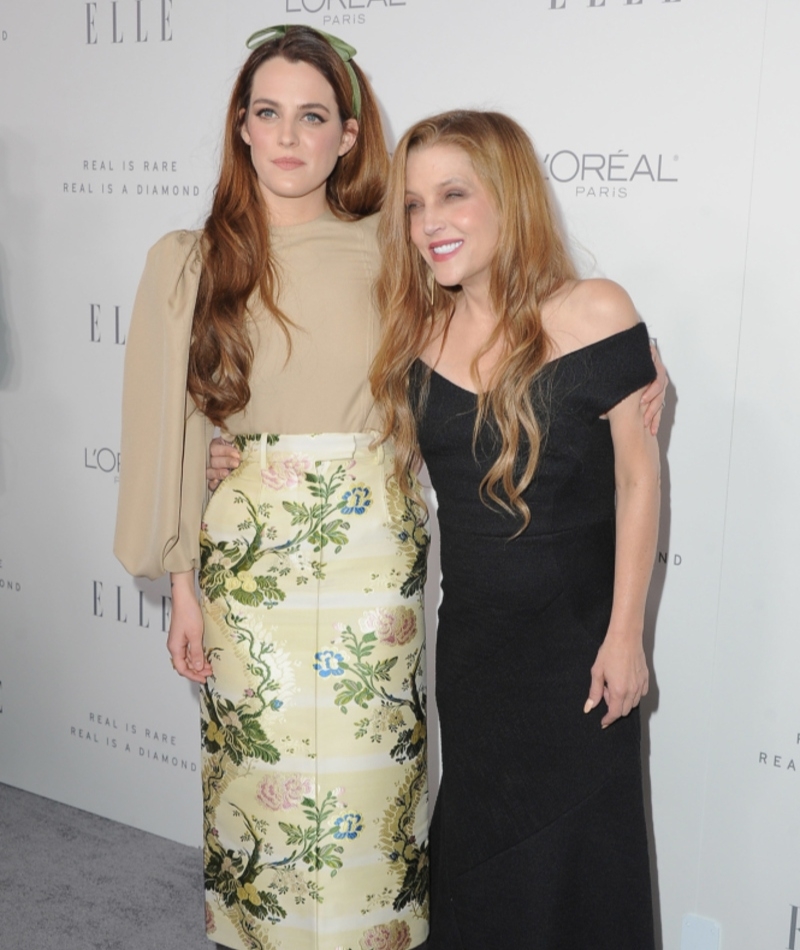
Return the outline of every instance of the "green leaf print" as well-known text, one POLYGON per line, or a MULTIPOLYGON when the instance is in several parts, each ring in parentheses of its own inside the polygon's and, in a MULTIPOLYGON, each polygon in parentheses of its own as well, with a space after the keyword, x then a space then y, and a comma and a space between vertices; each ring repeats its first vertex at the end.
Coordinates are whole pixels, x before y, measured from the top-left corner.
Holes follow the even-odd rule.
MULTIPOLYGON (((268 822, 249 817, 245 811, 231 802, 246 827, 245 846, 238 852, 221 848, 215 829, 207 830, 205 874, 206 887, 217 894, 226 907, 237 906, 257 919, 277 922, 287 916, 278 896, 288 893, 286 874, 299 876, 304 865, 309 873, 327 869, 332 877, 343 867, 343 845, 327 840, 332 836, 347 839, 355 838, 362 829, 360 815, 348 813, 331 822, 331 818, 341 806, 335 793, 329 791, 319 806, 313 798, 302 798, 301 805, 309 824, 305 828, 293 823, 277 822, 292 853, 279 860, 269 860, 270 847, 266 846, 264 836, 269 831, 268 822), (347 830, 339 830, 343 823, 347 830)), ((313 877, 302 880, 304 894, 294 897, 297 903, 303 903, 306 896, 319 902, 323 900, 322 890, 313 877)))
POLYGON ((364 708, 368 708, 369 703, 375 696, 374 692, 367 687, 362 683, 355 680, 347 679, 336 681, 333 688, 338 694, 335 700, 335 705, 341 708, 342 712, 347 713, 346 706, 352 702, 364 708))
POLYGON ((262 920, 266 919, 273 923, 276 923, 287 916, 287 912, 281 905, 277 897, 273 894, 262 890, 258 890, 252 885, 246 885, 236 893, 245 908, 254 916, 262 920))
MULTIPOLYGON (((311 523, 318 519, 318 512, 316 518, 313 509, 309 509, 307 505, 303 503, 284 501, 283 507, 292 517, 291 526, 311 523)), ((314 506, 319 510, 322 506, 314 506)))
POLYGON ((260 759, 271 764, 279 760, 280 754, 276 748, 269 740, 261 725, 258 716, 246 711, 247 707, 243 705, 236 706, 232 701, 218 699, 207 682, 203 688, 205 695, 205 711, 210 719, 203 731, 203 741, 207 751, 211 753, 224 752, 234 764, 239 765, 248 757, 260 759))
POLYGON ((280 828, 286 836, 286 844, 292 845, 304 844, 306 840, 306 833, 299 826, 284 822, 277 822, 280 828))
POLYGON ((380 661, 375 665, 374 672, 375 679, 388 682, 391 678, 391 670, 394 668, 398 661, 399 657, 395 656, 381 661, 380 661))
POLYGON ((428 543, 422 545, 418 543, 416 549, 416 555, 407 579, 401 586, 400 591, 403 596, 409 598, 417 594, 423 594, 427 576, 427 561, 428 543))
POLYGON ((329 522, 320 524, 318 530, 313 531, 309 536, 309 540, 314 546, 314 551, 317 552, 329 544, 335 545, 335 553, 339 553, 343 545, 347 543, 348 539, 345 532, 350 529, 350 523, 341 519, 336 519, 329 522))
POLYGON ((427 899, 430 883, 430 872, 428 850, 428 845, 426 841, 422 848, 411 848, 410 860, 406 861, 406 870, 401 888, 393 903, 394 910, 399 911, 410 904, 423 905, 427 899))
POLYGON ((320 870, 324 867, 334 869, 331 876, 335 876, 335 872, 343 867, 343 861, 340 856, 344 850, 342 846, 330 843, 322 847, 318 847, 314 849, 311 866, 316 870, 320 870))
MULTIPOLYGON (((262 503, 257 505, 240 488, 233 491, 233 503, 246 506, 248 517, 239 522, 238 529, 242 536, 233 540, 214 542, 205 531, 201 533, 200 546, 201 553, 200 586, 210 603, 223 598, 228 605, 233 601, 248 607, 274 607, 285 599, 286 595, 279 579, 293 572, 288 559, 300 552, 302 544, 309 543, 316 554, 328 547, 337 555, 348 542, 351 523, 336 515, 347 505, 343 497, 336 501, 336 496, 346 479, 346 471, 340 464, 329 477, 319 473, 304 472, 305 483, 310 494, 319 500, 314 504, 285 500, 281 506, 291 517, 291 527, 297 529, 293 535, 279 544, 275 544, 277 532, 269 523, 273 506, 262 503), (267 567, 258 564, 268 557, 267 567)), ((311 570, 315 579, 325 579, 324 568, 320 562, 312 561, 311 570)), ((297 584, 305 583, 307 578, 298 577, 297 584)))
MULTIPOLYGON (((413 759, 425 749, 425 719, 424 694, 420 693, 417 682, 422 656, 422 648, 418 648, 410 658, 411 668, 409 679, 411 694, 410 699, 395 696, 381 684, 391 682, 391 674, 400 657, 394 656, 371 664, 368 659, 374 651, 377 641, 376 633, 369 631, 358 637, 349 625, 340 632, 341 640, 345 650, 351 655, 353 662, 339 661, 338 668, 352 675, 337 680, 333 685, 333 689, 337 694, 334 703, 345 714, 350 703, 366 708, 378 696, 386 708, 404 708, 411 711, 415 724, 406 730, 404 740, 397 742, 391 753, 397 762, 413 759)), ((356 737, 361 739, 366 733, 361 720, 358 724, 356 737)))
MULTIPOLYGON (((255 435, 240 435, 233 438, 233 443, 240 452, 244 452, 247 448, 249 444, 260 443, 262 436, 259 434, 255 435)), ((280 435, 276 434, 266 434, 263 437, 270 446, 275 444, 280 440, 280 435)))
POLYGON ((276 580, 272 577, 262 575, 253 580, 256 586, 256 591, 247 591, 243 587, 231 590, 230 595, 233 599, 246 606, 257 607, 263 604, 268 607, 273 606, 286 599, 286 594, 278 585, 276 580))

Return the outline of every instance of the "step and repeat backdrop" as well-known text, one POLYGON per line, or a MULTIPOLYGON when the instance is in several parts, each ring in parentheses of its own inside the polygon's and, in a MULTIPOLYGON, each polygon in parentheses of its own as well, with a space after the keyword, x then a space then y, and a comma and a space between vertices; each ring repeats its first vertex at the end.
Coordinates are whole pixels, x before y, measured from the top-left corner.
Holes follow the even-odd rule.
POLYGON ((658 343, 673 380, 661 433, 665 501, 647 632, 655 685, 646 703, 644 746, 663 948, 714 948, 718 926, 723 950, 800 950, 800 639, 797 620, 798 530, 800 303, 800 132, 798 125, 800 6, 793 0, 258 0, 5 0, 0 12, 0 781, 178 840, 200 844, 199 742, 196 691, 172 673, 164 644, 171 609, 167 584, 130 579, 111 553, 117 494, 122 370, 132 301, 147 249, 164 231, 202 225, 215 179, 225 102, 251 32, 273 23, 302 22, 340 35, 354 46, 378 93, 392 143, 412 120, 447 107, 485 107, 509 112, 531 132, 583 274, 611 276, 627 287, 658 343))

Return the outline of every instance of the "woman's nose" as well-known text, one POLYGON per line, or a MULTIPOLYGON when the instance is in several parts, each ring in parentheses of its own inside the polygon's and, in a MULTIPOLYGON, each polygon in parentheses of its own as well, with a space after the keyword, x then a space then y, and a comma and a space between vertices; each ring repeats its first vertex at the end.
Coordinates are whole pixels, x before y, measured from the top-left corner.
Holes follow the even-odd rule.
POLYGON ((286 117, 281 120, 278 139, 281 145, 288 146, 296 144, 298 139, 294 121, 290 117, 286 117))

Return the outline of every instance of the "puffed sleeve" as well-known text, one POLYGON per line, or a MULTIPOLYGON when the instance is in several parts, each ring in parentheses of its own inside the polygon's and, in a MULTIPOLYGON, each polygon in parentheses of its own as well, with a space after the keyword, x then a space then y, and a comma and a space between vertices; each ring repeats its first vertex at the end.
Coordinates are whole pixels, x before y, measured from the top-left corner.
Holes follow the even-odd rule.
POLYGON ((200 272, 199 234, 182 230, 165 235, 150 251, 137 293, 126 345, 122 415, 121 464, 114 553, 131 574, 155 578, 166 572, 184 572, 199 566, 199 529, 206 497, 205 464, 212 427, 186 392, 189 344, 200 272))

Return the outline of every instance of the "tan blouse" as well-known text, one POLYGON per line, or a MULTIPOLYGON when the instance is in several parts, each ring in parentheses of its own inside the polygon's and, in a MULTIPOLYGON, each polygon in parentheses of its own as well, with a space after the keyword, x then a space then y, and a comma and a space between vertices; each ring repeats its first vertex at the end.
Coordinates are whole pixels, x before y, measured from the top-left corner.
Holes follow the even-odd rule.
MULTIPOLYGON (((205 468, 213 427, 186 393, 189 342, 200 270, 199 232, 180 231, 167 234, 150 250, 135 302, 126 346, 119 497, 114 552, 130 573, 155 578, 164 573, 186 571, 199 566, 199 529, 206 498, 205 468)), ((376 217, 345 223, 328 212, 309 223, 272 229, 273 250, 280 269, 279 305, 295 324, 290 358, 282 331, 261 305, 253 308, 250 330, 255 356, 250 380, 251 399, 245 411, 228 417, 226 429, 232 435, 265 432, 291 434, 364 431, 375 425, 367 376, 378 342, 378 320, 372 300, 372 286, 377 272, 376 217)))

